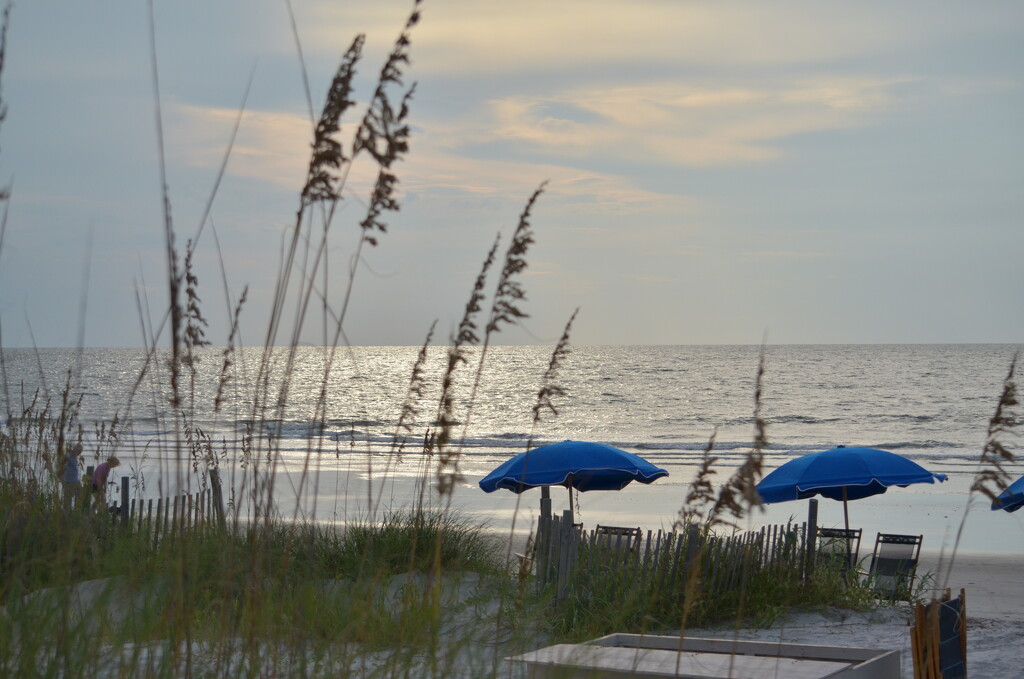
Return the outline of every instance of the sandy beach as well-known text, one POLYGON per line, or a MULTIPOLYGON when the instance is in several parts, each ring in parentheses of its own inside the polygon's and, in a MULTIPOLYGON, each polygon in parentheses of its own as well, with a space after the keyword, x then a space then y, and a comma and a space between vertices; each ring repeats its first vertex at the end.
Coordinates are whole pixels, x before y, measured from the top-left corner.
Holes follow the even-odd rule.
MULTIPOLYGON (((1013 673, 1024 650, 1024 595, 1018 581, 1019 562, 1014 558, 983 555, 966 555, 956 559, 949 586, 965 589, 968 619, 967 648, 968 677, 1020 676, 1013 673)), ((797 612, 783 615, 769 628, 736 628, 735 624, 688 630, 687 635, 693 637, 804 644, 900 651, 902 679, 914 679, 911 652, 912 608, 906 603, 881 605, 867 612, 837 609, 797 612)), ((493 634, 497 602, 486 595, 478 578, 464 574, 446 583, 443 614, 444 637, 455 645, 454 654, 444 659, 452 677, 468 679, 491 674, 489 666, 497 649, 498 659, 548 646, 545 633, 536 634, 533 645, 522 646, 523 638, 510 647, 501 642, 495 650, 493 634)), ((141 667, 160 658, 167 649, 159 642, 137 649, 104 647, 106 676, 118 676, 127 656, 141 667)), ((352 666, 352 656, 334 669, 368 677, 385 676, 389 665, 389 652, 369 652, 359 655, 358 667, 352 666)), ((85 611, 104 588, 103 580, 81 584, 72 600, 85 611)), ((210 648, 198 644, 193 648, 196 666, 224 667, 223 660, 210 648)), ((496 677, 518 679, 526 674, 522 665, 500 661, 496 677)), ((433 676, 426 658, 414 659, 409 676, 433 676)), ((394 599, 405 581, 400 575, 383 593, 384 600, 394 599)), ((936 567, 935 554, 922 561, 923 570, 936 567)), ((245 659, 237 657, 227 663, 241 667, 245 659)))
MULTIPOLYGON (((922 592, 922 596, 939 595, 947 586, 955 595, 964 588, 968 620, 967 645, 968 677, 1018 676, 1007 672, 1018 665, 1024 651, 1024 558, 1018 555, 965 552, 950 560, 949 554, 936 550, 923 550, 917 576, 932 588, 922 592)), ((912 605, 905 602, 881 605, 865 612, 836 609, 785 614, 769 628, 746 628, 737 630, 735 624, 689 630, 688 635, 706 638, 736 639, 892 650, 900 650, 903 679, 913 679, 911 647, 912 605)))
MULTIPOLYGON (((947 546, 963 505, 963 494, 935 492, 936 488, 927 493, 896 492, 856 504, 854 518, 866 530, 860 558, 870 558, 876 529, 923 530, 927 536, 917 575, 937 592, 947 586, 955 592, 965 589, 968 620, 968 669, 972 677, 1006 676, 1024 654, 1024 589, 1021 585, 1020 519, 1015 515, 973 508, 967 526, 974 543, 995 544, 1000 534, 1004 542, 1002 552, 961 551, 951 563, 947 546)), ((867 612, 832 609, 796 612, 783 615, 768 629, 736 629, 736 624, 687 631, 692 636, 895 650, 901 651, 902 677, 913 678, 910 633, 912 610, 909 604, 881 605, 867 612)), ((655 530, 667 522, 680 493, 679 484, 657 484, 647 487, 630 487, 622 493, 585 493, 579 509, 587 526, 603 521, 627 525, 635 521, 655 530)), ((517 550, 534 520, 538 495, 503 493, 483 494, 471 478, 457 491, 455 505, 462 511, 485 522, 503 541, 511 537, 517 550), (515 532, 509 533, 517 501, 521 501, 515 532)), ((492 662, 494 603, 469 580, 457 583, 457 601, 444 614, 454 641, 484 633, 475 653, 459 660, 466 672, 456 671, 450 676, 475 677, 487 662, 492 662), (468 608, 463 603, 482 594, 484 598, 468 608), (477 657, 483 649, 486 657, 477 657)), ((388 485, 384 506, 399 505, 413 487, 411 474, 388 485)), ((538 631, 532 648, 498 646, 499 658, 547 646, 543 631, 538 631)), ((823 525, 834 525, 838 519, 839 503, 823 503, 823 525)), ((365 508, 350 496, 342 514, 352 517, 365 514, 365 508)), ((365 489, 355 474, 337 481, 338 489, 365 489)), ((388 654, 368 654, 366 668, 384 668, 388 654)), ((520 677, 523 668, 502 665, 498 676, 520 677)), ((806 510, 806 501, 785 508, 796 519, 806 510)), ((113 668, 122 649, 110 649, 113 668)), ((787 517, 768 515, 766 519, 783 520, 787 517)), ((145 653, 161 653, 156 645, 145 653)), ((195 649, 200 657, 210 649, 195 649)))
MULTIPOLYGON (((1024 589, 1021 585, 1021 562, 1020 558, 998 555, 964 554, 955 558, 948 585, 956 595, 961 587, 965 590, 968 621, 967 640, 967 661, 968 677, 1020 676, 1016 671, 1024 651, 1024 589)), ((734 625, 691 631, 693 636, 880 649, 895 649, 901 652, 902 678, 913 679, 910 627, 914 623, 910 604, 884 605, 867 613, 834 609, 785 615, 770 628, 736 630, 734 625)), ((939 573, 939 554, 922 554, 920 573, 939 573)))
MULTIPOLYGON (((867 568, 877 532, 923 533, 925 543, 917 575, 935 591, 965 589, 968 615, 968 666, 971 677, 1003 676, 1024 654, 1024 589, 1021 585, 1021 567, 1024 563, 1024 524, 1020 515, 989 511, 983 502, 968 500, 968 474, 954 474, 947 484, 898 490, 851 504, 851 521, 864 530, 860 553, 862 567, 867 568), (966 505, 971 504, 960 549, 951 564, 949 554, 966 505)), ((884 605, 866 612, 832 609, 783 615, 772 628, 735 630, 735 624, 688 632, 697 636, 900 650, 903 677, 913 677, 910 641, 912 610, 908 604, 884 605)), ((616 493, 587 493, 575 496, 573 509, 584 524, 640 525, 645 529, 670 528, 688 479, 687 469, 679 469, 673 478, 647 486, 634 484, 616 493)), ((367 500, 380 500, 380 508, 404 506, 414 492, 415 473, 395 473, 369 493, 366 475, 357 468, 347 473, 327 472, 317 478, 315 518, 342 522, 367 515, 367 500)), ((482 493, 475 483, 484 470, 470 468, 465 481, 456 488, 453 507, 487 525, 501 539, 512 539, 517 551, 536 520, 539 493, 482 493)), ((743 521, 742 529, 756 529, 761 525, 806 520, 808 503, 802 501, 773 505, 743 521)), ((835 527, 843 525, 842 503, 821 500, 818 525, 835 527)), ((284 499, 297 483, 287 471, 279 493, 284 499)), ((555 511, 568 510, 567 493, 553 493, 555 511)), ((506 667, 509 676, 518 676, 516 668, 506 667)), ((538 638, 536 649, 545 645, 544 639, 538 638)))

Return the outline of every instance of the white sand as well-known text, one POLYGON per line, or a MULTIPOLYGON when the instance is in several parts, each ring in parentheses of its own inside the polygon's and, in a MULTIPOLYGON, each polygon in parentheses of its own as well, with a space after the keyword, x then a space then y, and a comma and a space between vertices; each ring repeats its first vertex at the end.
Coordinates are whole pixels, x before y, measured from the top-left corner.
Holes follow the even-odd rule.
MULTIPOLYGON (((968 619, 968 671, 970 677, 996 677, 1023 676, 1018 668, 1024 653, 1024 587, 1020 587, 1020 560, 1015 557, 968 554, 956 558, 948 584, 956 592, 965 588, 968 619)), ((901 651, 902 677, 913 678, 910 644, 911 607, 906 603, 863 613, 833 609, 817 612, 786 615, 770 628, 737 630, 732 626, 686 631, 691 636, 895 650, 901 651)), ((445 658, 452 663, 447 675, 466 679, 487 675, 496 653, 498 658, 544 647, 549 643, 540 635, 532 644, 521 639, 513 647, 502 641, 495 650, 494 625, 497 604, 474 575, 468 574, 447 584, 444 595, 445 607, 444 638, 458 642, 455 653, 445 658)), ((156 641, 141 648, 105 648, 109 656, 97 676, 118 676, 124 662, 140 667, 157 661, 166 651, 165 644, 156 641)), ((391 652, 368 653, 352 649, 339 649, 341 665, 336 670, 359 658, 358 676, 378 676, 376 672, 386 673, 391 652)), ((70 601, 83 611, 93 609, 95 597, 104 592, 110 581, 94 581, 81 584, 70 601)), ((196 668, 206 667, 206 663, 224 662, 223 649, 208 649, 198 645, 193 649, 196 668)), ((408 676, 432 676, 427 658, 414 657, 408 676)), ((938 574, 944 578, 947 568, 939 572, 937 554, 926 554, 920 572, 938 574)), ((382 593, 383 601, 393 600, 407 581, 398 577, 382 593)), ((521 677, 524 668, 502 665, 498 677, 521 677)), ((130 598, 116 597, 106 603, 113 607, 131 607, 139 604, 130 598)), ((237 670, 246 658, 230 654, 226 664, 237 670)))
MULTIPOLYGON (((967 670, 970 677, 1022 677, 1021 662, 1024 652, 1024 563, 1017 557, 965 554, 955 558, 948 585, 956 595, 961 587, 965 590, 968 627, 967 670)), ((902 678, 913 679, 910 641, 911 609, 908 604, 883 607, 867 613, 836 610, 786 615, 769 629, 745 629, 737 631, 726 627, 690 631, 695 636, 885 649, 901 650, 902 678)), ((923 556, 919 573, 931 572, 940 575, 940 587, 948 571, 948 559, 942 571, 938 571, 939 557, 936 553, 923 556)))

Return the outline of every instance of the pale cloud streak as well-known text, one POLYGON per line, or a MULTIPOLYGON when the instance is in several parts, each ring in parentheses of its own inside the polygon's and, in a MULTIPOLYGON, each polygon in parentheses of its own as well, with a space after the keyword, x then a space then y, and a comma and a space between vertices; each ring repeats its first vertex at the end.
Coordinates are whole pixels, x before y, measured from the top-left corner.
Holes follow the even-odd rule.
MULTIPOLYGON (((413 137, 415 151, 399 170, 404 191, 455 190, 476 195, 495 195, 517 186, 522 193, 543 178, 551 179, 550 193, 582 209, 622 215, 634 212, 693 212, 693 200, 644 189, 627 177, 585 168, 594 159, 642 165, 717 166, 770 162, 780 156, 779 140, 802 133, 857 127, 891 104, 890 88, 905 81, 898 79, 849 78, 844 80, 804 81, 773 88, 704 88, 666 82, 628 87, 579 89, 555 96, 513 96, 488 102, 482 110, 457 121, 427 121, 417 127, 413 137), (525 161, 471 156, 465 150, 472 145, 497 140, 512 144, 546 160, 525 161)), ((229 167, 229 174, 292 189, 301 186, 308 161, 310 126, 304 116, 283 112, 245 111, 229 167)), ((187 143, 175 146, 190 166, 216 167, 220 162, 237 110, 181 105, 176 107, 177 135, 187 143)), ((374 177, 358 163, 349 178, 349 187, 357 192, 371 187, 374 177)))
POLYGON ((529 144, 534 150, 576 158, 617 156, 624 161, 703 166, 761 162, 778 158, 779 150, 771 144, 794 134, 855 128, 868 123, 872 114, 885 110, 892 101, 889 89, 906 81, 899 79, 852 78, 814 82, 799 82, 767 89, 733 87, 716 90, 664 82, 631 87, 583 89, 552 97, 512 97, 489 102, 493 127, 479 130, 481 136, 495 136, 513 142, 529 144), (554 106, 585 111, 587 120, 573 120, 548 113, 554 106))
MULTIPOLYGON (((419 70, 432 73, 439 71, 458 74, 521 72, 525 69, 552 70, 613 63, 659 62, 665 65, 695 60, 705 63, 782 63, 843 56, 902 37, 902 31, 886 23, 867 25, 864 19, 852 16, 835 23, 829 32, 823 32, 814 17, 796 8, 754 2, 726 8, 719 3, 644 1, 626 4, 604 0, 565 0, 555 3, 533 0, 505 3, 458 0, 425 7, 422 25, 415 30, 419 70)), ((338 17, 351 18, 353 11, 325 4, 313 11, 317 19, 309 29, 312 45, 327 49, 336 49, 338 17)), ((395 6, 359 11, 360 26, 370 26, 377 32, 396 31, 395 6)))
MULTIPOLYGON (((397 168, 402 193, 425 192, 443 189, 484 196, 509 194, 510 189, 524 196, 543 179, 551 180, 547 193, 581 210, 612 214, 688 209, 685 199, 641 189, 625 178, 553 163, 509 162, 505 160, 467 157, 440 140, 451 139, 446 130, 428 126, 413 136, 415 152, 397 168)), ((304 180, 307 167, 310 132, 308 121, 302 116, 277 112, 245 111, 227 170, 228 175, 256 180, 286 189, 298 190, 304 180)), ((171 146, 182 162, 193 167, 214 168, 220 165, 238 111, 226 109, 181 105, 176 107, 174 137, 185 141, 171 146)), ((366 164, 356 163, 348 177, 348 189, 357 192, 368 192, 376 176, 366 164)))
MULTIPOLYGON (((299 191, 305 180, 310 158, 312 129, 308 119, 300 115, 282 112, 248 110, 243 113, 237 138, 231 152, 227 173, 232 176, 258 180, 281 188, 299 191)), ((183 141, 172 146, 181 161, 190 166, 208 168, 219 167, 239 111, 223 108, 180 105, 174 108, 175 136, 183 141)), ((376 178, 375 170, 367 163, 355 163, 347 175, 347 186, 354 190, 369 190, 376 178)))
MULTIPOLYGON (((843 5, 802 2, 790 3, 642 0, 627 3, 611 0, 521 0, 512 4, 481 0, 448 0, 443 3, 425 3, 421 25, 414 30, 417 73, 466 75, 556 71, 583 67, 590 71, 608 64, 649 64, 662 67, 690 64, 762 67, 824 62, 917 45, 927 40, 946 39, 998 27, 999 13, 974 12, 967 16, 948 16, 940 10, 922 11, 921 3, 854 3, 843 5)), ((364 6, 322 1, 308 9, 310 19, 300 27, 309 48, 333 54, 339 46, 338 26, 357 26, 372 36, 397 36, 403 9, 407 11, 413 3, 381 1, 364 6)))
POLYGON ((404 191, 427 192, 434 189, 446 189, 484 196, 528 196, 544 179, 549 182, 546 188, 547 200, 555 200, 559 205, 568 206, 579 214, 591 213, 606 216, 671 212, 688 213, 696 209, 692 200, 685 196, 664 194, 640 187, 631 178, 552 162, 518 162, 494 158, 476 158, 467 156, 449 148, 435 146, 430 142, 437 137, 430 128, 416 141, 415 151, 399 170, 404 191))

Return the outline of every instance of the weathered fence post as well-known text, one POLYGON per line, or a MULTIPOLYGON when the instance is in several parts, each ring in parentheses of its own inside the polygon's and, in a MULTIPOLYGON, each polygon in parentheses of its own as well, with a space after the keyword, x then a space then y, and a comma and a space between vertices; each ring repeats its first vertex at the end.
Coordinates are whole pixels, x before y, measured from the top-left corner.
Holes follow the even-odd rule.
POLYGON ((815 565, 815 561, 817 530, 818 501, 813 498, 809 500, 807 527, 806 532, 805 579, 810 579, 813 575, 815 565))
POLYGON ((213 498, 214 510, 219 526, 223 530, 226 526, 225 513, 220 475, 218 469, 210 469, 209 474, 213 498))
POLYGON ((568 593, 568 588, 571 572, 575 564, 577 537, 575 533, 575 527, 573 523, 571 510, 564 509, 558 538, 559 546, 558 573, 556 591, 556 601, 562 601, 568 593))
POLYGON ((535 569, 536 583, 538 592, 542 590, 548 582, 549 572, 550 539, 552 522, 550 517, 539 516, 538 521, 535 542, 533 548, 535 557, 535 569))
POLYGON ((153 536, 153 546, 156 547, 162 533, 162 526, 164 518, 163 515, 163 507, 164 505, 163 498, 157 498, 157 506, 155 523, 152 524, 153 536))
POLYGON ((173 498, 173 505, 169 514, 171 517, 171 524, 170 535, 172 538, 177 537, 180 531, 179 526, 179 504, 180 496, 176 494, 173 498))
POLYGON ((129 476, 121 476, 121 483, 120 516, 122 526, 126 526, 129 518, 129 476))
POLYGON ((684 561, 684 572, 682 582, 684 590, 687 582, 692 575, 694 568, 700 568, 697 562, 700 552, 701 534, 699 526, 693 525, 689 525, 687 534, 686 551, 684 561))

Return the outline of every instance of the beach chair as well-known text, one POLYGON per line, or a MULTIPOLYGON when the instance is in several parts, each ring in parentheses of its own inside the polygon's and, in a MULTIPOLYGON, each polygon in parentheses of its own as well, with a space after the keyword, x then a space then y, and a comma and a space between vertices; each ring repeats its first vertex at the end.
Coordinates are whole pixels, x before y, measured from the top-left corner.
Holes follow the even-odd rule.
POLYGON ((868 575, 868 582, 872 589, 882 598, 897 600, 909 600, 911 596, 922 544, 923 536, 878 533, 868 575))
POLYGON ((598 525, 595 531, 595 543, 603 548, 608 548, 619 551, 635 552, 639 547, 642 537, 641 527, 629 527, 598 525))
POLYGON ((817 542, 816 559, 819 567, 838 569, 846 575, 857 570, 861 541, 862 529, 819 528, 817 532, 817 542))
POLYGON ((639 550, 642 534, 640 527, 632 527, 597 525, 591 537, 589 547, 593 558, 604 567, 629 561, 639 550))

